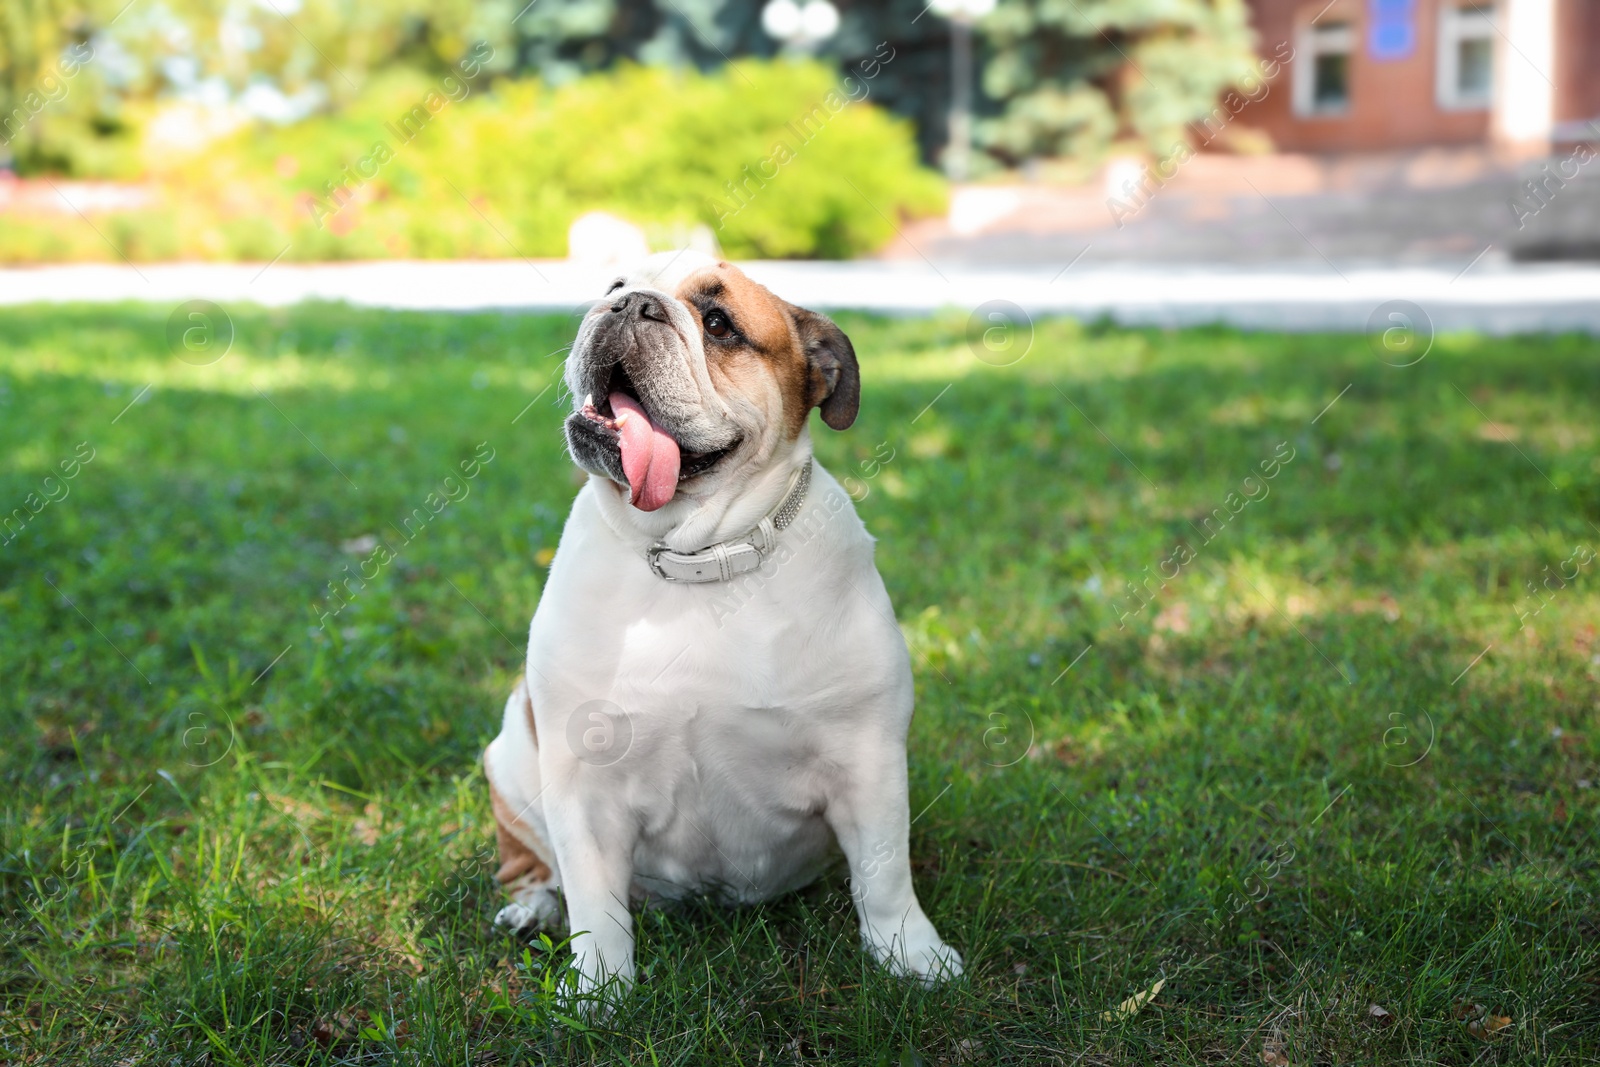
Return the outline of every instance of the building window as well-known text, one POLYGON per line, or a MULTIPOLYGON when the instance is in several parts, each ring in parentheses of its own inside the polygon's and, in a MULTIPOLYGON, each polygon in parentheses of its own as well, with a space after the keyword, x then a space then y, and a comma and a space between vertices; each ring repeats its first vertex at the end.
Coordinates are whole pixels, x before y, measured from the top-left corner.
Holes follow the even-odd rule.
POLYGON ((1494 7, 1488 3, 1446 3, 1440 10, 1439 54, 1437 92, 1439 105, 1446 109, 1481 109, 1490 106, 1493 91, 1494 7))
POLYGON ((1350 99, 1350 61, 1356 35, 1350 24, 1342 22, 1309 25, 1302 31, 1300 55, 1305 57, 1295 70, 1295 109, 1300 115, 1321 117, 1342 115, 1348 111, 1350 99))

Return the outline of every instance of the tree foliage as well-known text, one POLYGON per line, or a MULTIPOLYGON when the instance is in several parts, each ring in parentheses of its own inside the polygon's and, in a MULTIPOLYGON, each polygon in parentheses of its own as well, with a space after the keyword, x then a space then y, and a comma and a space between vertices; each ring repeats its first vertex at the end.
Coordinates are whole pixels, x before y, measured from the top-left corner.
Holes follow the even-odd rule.
POLYGON ((1253 36, 1242 0, 1007 0, 983 25, 990 51, 982 80, 991 117, 980 125, 979 138, 994 153, 1010 163, 1038 156, 1098 154, 1116 136, 1133 136, 1160 154, 1185 140, 1187 128, 1212 110, 1218 95, 1251 70, 1253 36))
MULTIPOLYGON (((760 2, 748 0, 313 0, 0 0, 0 125, 0 167, 85 174, 125 171, 134 132, 174 102, 279 123, 352 105, 373 75, 395 67, 440 75, 477 43, 493 47, 492 73, 534 76, 556 85, 626 62, 707 71, 737 57, 771 57, 782 48, 760 29, 760 2), (94 57, 62 88, 40 93, 70 47, 87 46, 94 57)), ((1094 157, 1116 138, 1136 138, 1163 152, 1248 68, 1252 45, 1243 0, 1005 0, 979 27, 979 141, 998 160, 1011 164, 1041 156, 1094 157)), ((842 27, 820 52, 843 73, 886 45, 897 57, 871 85, 871 99, 914 121, 923 157, 932 160, 944 142, 949 96, 949 25, 921 0, 840 0, 842 27)))
POLYGON ((134 124, 161 104, 184 101, 216 111, 231 103, 266 121, 289 121, 352 102, 373 73, 397 65, 441 73, 478 41, 509 41, 512 9, 506 0, 230 0, 0 0, 0 162, 24 171, 55 170, 84 174, 116 172, 134 124), (73 45, 86 46, 90 59, 56 90, 52 79, 73 45))

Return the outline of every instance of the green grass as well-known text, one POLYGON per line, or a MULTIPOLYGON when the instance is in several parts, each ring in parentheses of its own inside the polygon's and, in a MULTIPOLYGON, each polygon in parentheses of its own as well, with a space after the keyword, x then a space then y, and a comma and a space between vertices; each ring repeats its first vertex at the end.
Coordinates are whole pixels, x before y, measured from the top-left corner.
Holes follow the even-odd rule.
POLYGON ((557 369, 574 324, 561 318, 377 314, 332 307, 233 312, 239 336, 221 363, 197 369, 167 355, 164 307, 0 312, 0 509, 18 508, 83 441, 94 456, 0 553, 0 721, 6 789, 0 804, 0 1061, 24 1063, 1262 1063, 1575 1063, 1600 1060, 1600 561, 1590 561, 1519 629, 1527 584, 1600 539, 1600 347, 1593 340, 1444 337, 1417 367, 1384 366, 1359 337, 1111 330, 1044 322, 1026 359, 998 370, 966 350, 964 318, 842 319, 863 356, 864 410, 851 432, 814 431, 823 461, 855 487, 915 659, 919 704, 910 740, 914 867, 923 904, 969 965, 965 983, 924 993, 877 974, 861 954, 841 875, 760 909, 681 906, 639 920, 640 988, 603 1030, 555 1021, 564 953, 494 931, 492 824, 478 759, 518 668, 525 628, 576 483, 560 447, 557 369), (362 559, 342 544, 393 532, 483 441, 495 457, 322 634, 315 618, 327 584, 362 559), (1207 544, 1195 531, 1260 462, 1294 456, 1207 544), (1124 583, 1156 572, 1183 542, 1195 557, 1135 615, 1124 583), (1166 979, 1139 1013, 1108 1021, 1101 1013, 1166 979), (1481 1040, 1458 1005, 1511 1022, 1481 1040))

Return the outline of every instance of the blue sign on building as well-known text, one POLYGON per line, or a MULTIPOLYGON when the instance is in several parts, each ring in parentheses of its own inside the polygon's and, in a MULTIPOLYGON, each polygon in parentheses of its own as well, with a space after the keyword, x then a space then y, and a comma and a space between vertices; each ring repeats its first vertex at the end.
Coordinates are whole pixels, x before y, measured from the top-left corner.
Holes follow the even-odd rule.
POLYGON ((1410 58, 1416 50, 1416 0, 1368 0, 1368 54, 1376 61, 1395 61, 1410 58))
POLYGON ((1410 59, 1416 48, 1416 0, 1366 0, 1366 23, 1366 54, 1380 62, 1391 62, 1397 59, 1410 59))

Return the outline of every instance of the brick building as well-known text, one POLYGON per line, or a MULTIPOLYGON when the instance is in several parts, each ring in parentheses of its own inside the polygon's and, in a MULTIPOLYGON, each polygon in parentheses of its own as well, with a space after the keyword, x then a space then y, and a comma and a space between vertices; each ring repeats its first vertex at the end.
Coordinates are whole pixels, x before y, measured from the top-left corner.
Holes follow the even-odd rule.
POLYGON ((1261 55, 1270 56, 1287 42, 1295 54, 1271 94, 1251 107, 1250 123, 1267 132, 1280 150, 1307 152, 1392 150, 1437 145, 1481 144, 1528 154, 1547 152, 1556 143, 1600 140, 1600 0, 1301 0, 1249 0, 1261 55))

